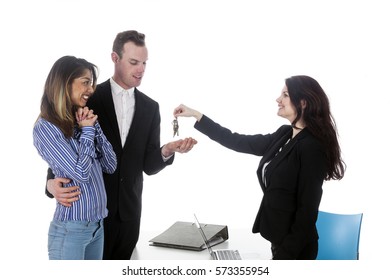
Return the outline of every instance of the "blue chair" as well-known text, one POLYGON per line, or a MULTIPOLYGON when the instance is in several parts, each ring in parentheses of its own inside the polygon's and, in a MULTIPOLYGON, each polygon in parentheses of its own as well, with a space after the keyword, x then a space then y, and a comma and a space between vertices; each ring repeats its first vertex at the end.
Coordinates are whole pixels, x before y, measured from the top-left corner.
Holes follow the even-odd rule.
POLYGON ((362 218, 363 214, 362 213, 356 214, 339 214, 319 211, 316 225, 319 235, 317 260, 359 260, 359 242, 362 218))

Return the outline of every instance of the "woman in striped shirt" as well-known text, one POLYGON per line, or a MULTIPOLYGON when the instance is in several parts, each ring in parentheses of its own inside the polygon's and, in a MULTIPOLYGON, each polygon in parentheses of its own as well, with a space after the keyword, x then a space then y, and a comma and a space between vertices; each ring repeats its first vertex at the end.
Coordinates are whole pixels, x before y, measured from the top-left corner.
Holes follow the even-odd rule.
POLYGON ((64 184, 64 187, 79 186, 79 199, 68 208, 58 203, 49 229, 48 244, 49 259, 101 259, 103 251, 103 219, 107 216, 106 195, 102 172, 111 174, 115 171, 117 163, 116 155, 111 145, 105 136, 97 120, 98 116, 93 113, 86 105, 88 99, 94 92, 97 80, 97 67, 84 59, 68 56, 64 56, 55 62, 47 77, 41 102, 41 108, 39 117, 33 128, 33 138, 34 144, 42 158, 47 162, 56 177, 70 178, 71 182, 64 184))

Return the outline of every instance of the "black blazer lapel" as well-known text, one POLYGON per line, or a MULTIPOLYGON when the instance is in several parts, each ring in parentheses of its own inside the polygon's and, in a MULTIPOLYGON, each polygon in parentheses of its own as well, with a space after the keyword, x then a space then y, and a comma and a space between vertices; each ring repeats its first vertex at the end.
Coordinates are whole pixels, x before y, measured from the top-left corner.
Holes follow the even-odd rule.
POLYGON ((134 140, 136 133, 139 133, 145 131, 144 124, 145 126, 146 120, 146 114, 151 113, 147 111, 150 109, 150 105, 146 99, 145 100, 145 95, 136 88, 134 90, 135 103, 133 120, 132 121, 129 132, 124 145, 124 150, 127 146, 131 145, 130 143, 134 140))
POLYGON ((142 118, 143 118, 144 110, 145 107, 143 103, 144 102, 140 95, 138 90, 135 87, 134 92, 135 104, 134 109, 134 113, 132 121, 130 127, 124 146, 124 148, 129 145, 134 138, 136 130, 137 131, 142 131, 142 128, 141 130, 137 127, 143 123, 142 118))
POLYGON ((104 132, 106 136, 110 138, 110 142, 115 141, 115 144, 122 148, 119 129, 115 111, 114 103, 113 101, 110 80, 106 80, 108 81, 99 84, 92 98, 93 105, 92 109, 97 110, 97 115, 103 114, 104 116, 99 120, 105 122, 104 132))
POLYGON ((304 138, 308 130, 304 130, 299 133, 286 144, 286 143, 291 136, 291 134, 288 134, 281 138, 277 145, 275 145, 276 149, 272 149, 274 153, 272 159, 272 155, 269 155, 271 161, 269 165, 267 167, 267 177, 268 181, 269 179, 272 175, 273 170, 277 167, 282 160, 287 156, 294 147, 299 140, 300 139, 304 138), (278 149, 282 148, 280 151, 278 149))
MULTIPOLYGON (((278 140, 277 139, 263 156, 260 161, 259 166, 257 172, 259 180, 260 185, 264 192, 265 188, 265 187, 264 183, 262 179, 262 173, 263 167, 267 162, 271 161, 271 163, 267 166, 267 170, 270 170, 269 169, 269 165, 275 160, 275 156, 279 151, 280 147, 283 147, 284 145, 291 136, 292 132, 291 128, 287 128, 289 129, 285 129, 285 132, 279 136, 277 136, 278 140)), ((267 171, 268 176, 269 172, 267 171)))

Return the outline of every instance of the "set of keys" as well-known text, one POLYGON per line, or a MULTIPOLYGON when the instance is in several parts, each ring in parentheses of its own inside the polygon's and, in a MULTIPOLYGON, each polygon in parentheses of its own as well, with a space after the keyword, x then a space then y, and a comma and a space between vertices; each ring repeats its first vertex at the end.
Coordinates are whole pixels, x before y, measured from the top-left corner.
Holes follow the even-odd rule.
POLYGON ((173 137, 175 137, 175 135, 179 136, 179 126, 178 122, 177 117, 172 121, 173 129, 173 137))

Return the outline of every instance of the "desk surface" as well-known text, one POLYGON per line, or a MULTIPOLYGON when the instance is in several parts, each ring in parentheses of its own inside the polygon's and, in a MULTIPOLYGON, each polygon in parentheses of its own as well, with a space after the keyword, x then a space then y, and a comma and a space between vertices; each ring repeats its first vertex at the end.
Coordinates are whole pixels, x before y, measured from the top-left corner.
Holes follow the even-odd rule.
MULTIPOLYGON (((179 249, 150 246, 148 241, 162 232, 150 231, 141 231, 138 243, 132 255, 131 259, 138 260, 207 260, 212 259, 208 251, 208 250, 199 251, 194 251, 179 249)), ((223 243, 213 246, 213 249, 237 249, 244 260, 254 260, 258 259, 267 260, 271 259, 270 243, 258 234, 253 234, 250 229, 232 229, 228 228, 229 234, 229 239, 223 243)))

